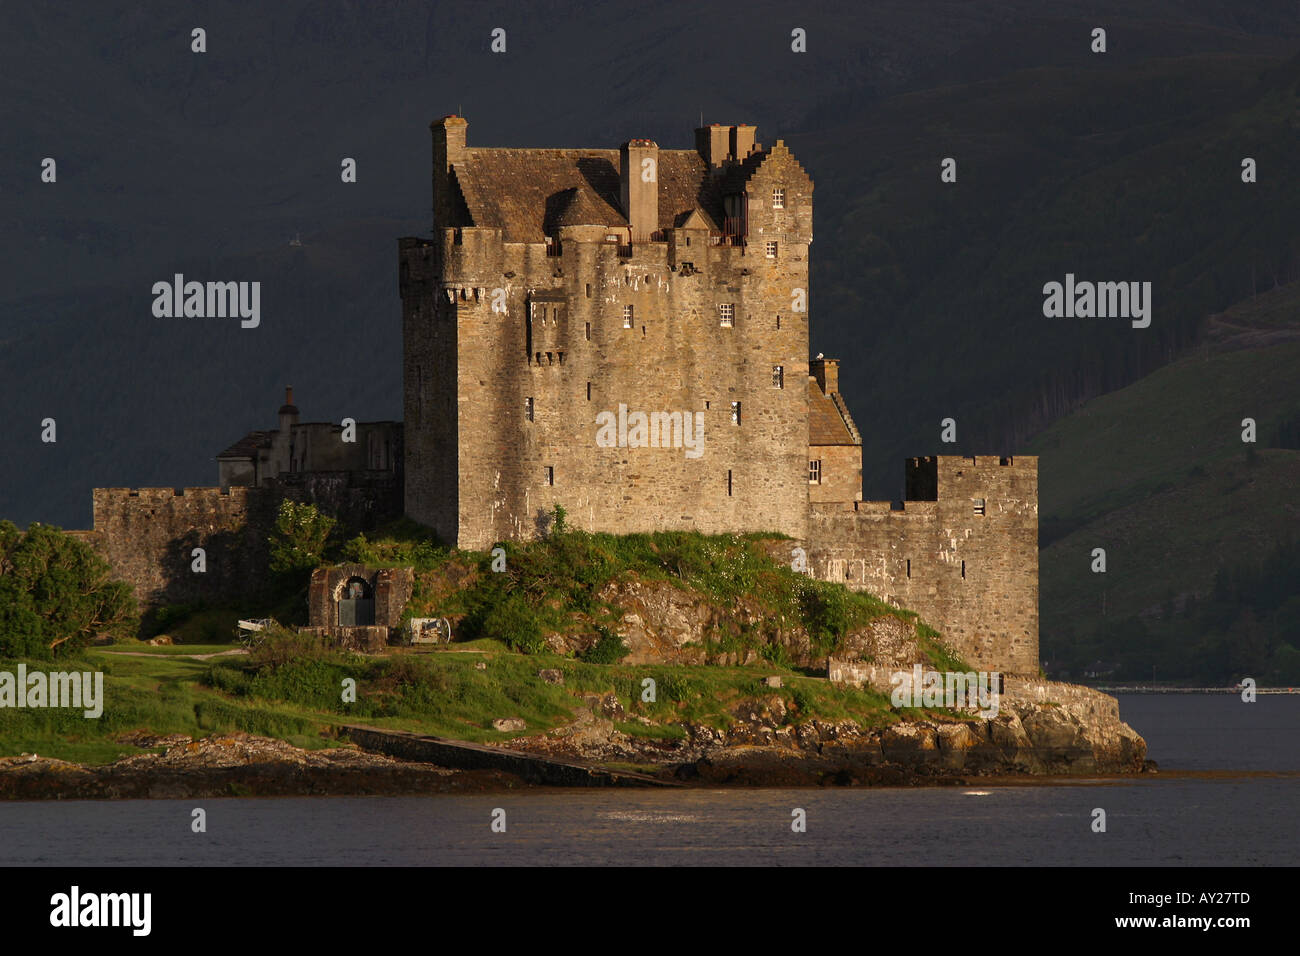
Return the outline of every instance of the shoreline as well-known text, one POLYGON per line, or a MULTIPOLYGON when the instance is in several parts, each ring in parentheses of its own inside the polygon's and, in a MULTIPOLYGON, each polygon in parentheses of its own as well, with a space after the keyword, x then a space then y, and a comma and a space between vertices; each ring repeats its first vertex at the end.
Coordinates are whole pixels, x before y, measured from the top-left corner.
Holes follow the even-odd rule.
POLYGON ((97 800, 286 797, 394 796, 579 791, 617 786, 648 790, 665 786, 683 790, 934 788, 998 788, 1032 786, 1107 785, 1164 776, 1203 775, 1190 772, 1163 773, 1149 761, 1141 771, 1124 773, 963 773, 932 766, 911 766, 890 762, 873 765, 772 752, 762 748, 730 748, 693 762, 664 762, 656 768, 645 764, 634 771, 588 763, 593 779, 603 781, 588 786, 548 783, 494 767, 455 769, 426 761, 402 759, 350 746, 307 751, 276 739, 240 734, 216 734, 197 740, 177 734, 163 739, 141 734, 134 742, 143 747, 166 747, 165 752, 141 753, 104 765, 87 765, 29 754, 0 758, 0 801, 97 800))
MULTIPOLYGON (((315 779, 301 789, 277 787, 266 791, 256 787, 253 778, 244 777, 242 787, 232 777, 222 786, 167 786, 180 781, 155 780, 150 793, 66 792, 14 793, 0 773, 0 803, 91 802, 122 802, 136 800, 230 799, 237 800, 368 797, 403 798, 503 794, 530 795, 546 793, 575 794, 614 789, 536 784, 492 772, 450 771, 451 776, 429 786, 378 786, 370 779, 364 787, 330 786, 348 781, 315 779)), ((1251 779, 1300 779, 1300 771, 1272 771, 1234 770, 1194 771, 1176 770, 1130 774, 1083 775, 1001 775, 990 777, 923 777, 842 784, 826 782, 752 784, 716 783, 687 784, 674 789, 684 792, 823 790, 903 790, 948 789, 983 791, 1049 787, 1104 787, 1149 783, 1158 779, 1171 782, 1194 780, 1230 782, 1251 779)), ((636 787, 619 789, 649 794, 658 788, 636 787)))

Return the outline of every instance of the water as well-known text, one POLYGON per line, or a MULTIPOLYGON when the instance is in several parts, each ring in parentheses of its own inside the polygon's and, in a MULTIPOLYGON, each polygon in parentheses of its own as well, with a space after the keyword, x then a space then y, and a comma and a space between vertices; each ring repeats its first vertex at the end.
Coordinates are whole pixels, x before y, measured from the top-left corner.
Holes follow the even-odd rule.
POLYGON ((1240 774, 1148 776, 1116 782, 1085 781, 1037 786, 855 790, 548 790, 468 796, 41 802, 0 804, 0 864, 110 865, 848 865, 1210 865, 1300 865, 1300 696, 1270 696, 1246 706, 1233 696, 1121 696, 1121 714, 1146 738, 1163 771, 1247 771, 1240 774), (189 831, 194 806, 207 810, 207 834, 189 831), (1091 832, 1092 812, 1100 806, 1107 813, 1107 833, 1091 832), (506 833, 493 833, 490 826, 496 808, 505 810, 506 833), (807 832, 792 832, 792 809, 806 812, 807 832))

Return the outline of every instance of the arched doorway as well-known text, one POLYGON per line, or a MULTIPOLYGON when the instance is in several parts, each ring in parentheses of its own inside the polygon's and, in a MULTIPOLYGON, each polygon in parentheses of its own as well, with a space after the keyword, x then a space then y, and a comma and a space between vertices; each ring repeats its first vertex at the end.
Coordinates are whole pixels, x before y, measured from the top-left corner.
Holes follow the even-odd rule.
POLYGON ((338 602, 338 626, 366 626, 374 624, 374 601, 372 589, 366 581, 359 577, 352 577, 345 582, 340 590, 338 602))

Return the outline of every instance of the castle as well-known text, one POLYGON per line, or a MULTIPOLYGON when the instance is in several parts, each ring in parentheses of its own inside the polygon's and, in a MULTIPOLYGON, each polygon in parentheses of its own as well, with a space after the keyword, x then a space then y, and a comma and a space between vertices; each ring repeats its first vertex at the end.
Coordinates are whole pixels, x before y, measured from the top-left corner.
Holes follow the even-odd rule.
POLYGON ((563 505, 575 527, 613 533, 673 529, 719 532, 779 531, 804 548, 810 571, 918 611, 974 666, 1028 674, 1038 673, 1037 459, 939 456, 908 461, 904 507, 861 501, 861 435, 839 391, 837 361, 809 355, 809 252, 813 237, 813 181, 781 140, 765 150, 751 125, 697 128, 694 149, 668 150, 647 139, 631 139, 618 149, 506 149, 469 146, 466 119, 450 115, 433 124, 433 235, 399 240, 404 347, 405 511, 452 543, 474 549, 536 534, 554 505, 563 505), (601 441, 601 420, 617 422, 617 441, 601 441))
MULTIPOLYGON (((376 480, 389 496, 364 513, 371 521, 401 511, 463 549, 542 534, 557 504, 576 528, 614 533, 676 529, 710 533, 774 531, 789 535, 792 561, 805 560, 810 574, 871 592, 917 612, 976 669, 1038 673, 1037 462, 1034 458, 940 456, 908 460, 903 506, 861 500, 862 437, 839 391, 837 360, 809 356, 809 252, 813 237, 812 180, 782 141, 764 149, 751 125, 696 129, 694 149, 670 151, 647 139, 631 139, 618 149, 505 149, 468 146, 466 120, 452 115, 433 123, 433 236, 398 240, 404 347, 404 422, 368 423, 352 451, 340 448, 337 425, 302 426, 289 395, 275 432, 253 432, 219 456, 220 489, 190 489, 194 525, 175 493, 164 503, 170 532, 236 534, 242 516, 253 524, 251 501, 322 500, 322 489, 349 489, 354 507, 376 480)), ((176 549, 155 539, 125 555, 123 514, 139 508, 142 493, 157 512, 161 491, 96 490, 95 524, 99 547, 131 568, 138 592, 155 546, 176 549)))

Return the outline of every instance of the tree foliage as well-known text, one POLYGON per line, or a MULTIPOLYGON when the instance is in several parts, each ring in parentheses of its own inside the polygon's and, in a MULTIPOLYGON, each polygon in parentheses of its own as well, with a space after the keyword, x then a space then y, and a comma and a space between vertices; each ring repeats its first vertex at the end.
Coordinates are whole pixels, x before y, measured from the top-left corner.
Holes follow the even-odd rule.
POLYGON ((139 622, 136 601, 129 585, 112 579, 110 565, 86 544, 54 527, 34 523, 24 532, 10 521, 0 521, 0 653, 11 657, 50 658, 58 647, 65 651, 81 646, 88 640, 101 635, 124 636, 135 632, 139 622))
POLYGON ((322 563, 325 546, 337 520, 324 514, 311 504, 285 500, 280 503, 275 531, 268 539, 270 547, 270 566, 273 571, 284 574, 314 569, 322 563))

